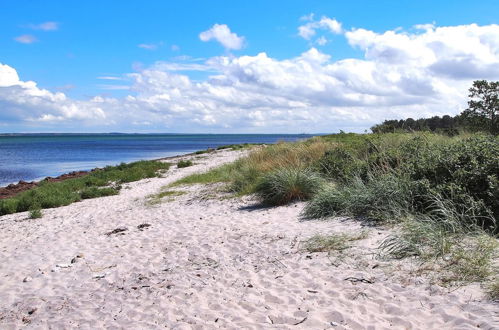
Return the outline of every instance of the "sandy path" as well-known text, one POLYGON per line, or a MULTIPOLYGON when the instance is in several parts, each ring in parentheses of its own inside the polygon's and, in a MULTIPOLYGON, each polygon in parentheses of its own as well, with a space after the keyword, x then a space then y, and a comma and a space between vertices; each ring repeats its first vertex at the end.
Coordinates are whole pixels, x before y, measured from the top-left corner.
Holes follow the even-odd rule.
POLYGON ((356 242, 340 261, 323 253, 310 254, 303 251, 301 241, 318 232, 347 232, 363 230, 359 223, 350 221, 298 221, 302 203, 276 208, 259 208, 251 198, 235 199, 213 198, 215 187, 194 186, 183 188, 188 193, 152 206, 146 204, 146 196, 158 192, 161 187, 187 174, 232 161, 244 152, 222 151, 196 161, 197 165, 182 169, 172 168, 164 178, 150 179, 130 184, 117 196, 88 200, 65 207, 44 211, 43 219, 27 220, 27 213, 0 217, 0 328, 81 328, 85 329, 108 328, 150 329, 159 328, 187 329, 220 328, 369 329, 499 329, 498 305, 484 301, 476 287, 463 288, 451 293, 420 278, 407 276, 375 258, 373 247, 387 233, 377 228, 368 228, 369 238, 356 242), (109 235, 105 234, 117 228, 127 228, 125 232, 109 235), (144 222, 150 226, 138 229, 144 222))

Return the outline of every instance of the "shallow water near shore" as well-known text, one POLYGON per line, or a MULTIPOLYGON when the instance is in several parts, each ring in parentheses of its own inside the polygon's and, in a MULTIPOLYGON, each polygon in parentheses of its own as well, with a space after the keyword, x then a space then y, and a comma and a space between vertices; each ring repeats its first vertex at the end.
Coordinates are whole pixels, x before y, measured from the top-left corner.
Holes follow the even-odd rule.
POLYGON ((93 168, 140 160, 147 160, 177 155, 230 144, 253 143, 274 143, 278 141, 294 141, 312 136, 303 134, 80 134, 20 134, 0 136, 0 187, 21 180, 27 181, 36 180, 49 176, 57 176, 68 172, 80 170, 89 170, 93 168))

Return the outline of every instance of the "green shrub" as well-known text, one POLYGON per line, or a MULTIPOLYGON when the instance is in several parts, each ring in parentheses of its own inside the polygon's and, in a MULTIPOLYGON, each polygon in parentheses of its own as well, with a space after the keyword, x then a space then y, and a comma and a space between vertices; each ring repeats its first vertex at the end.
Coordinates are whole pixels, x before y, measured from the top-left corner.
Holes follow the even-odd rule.
POLYGON ((416 165, 414 161, 410 163, 413 166, 411 176, 414 180, 427 179, 431 184, 431 188, 450 199, 455 199, 459 202, 463 194, 467 194, 477 201, 483 201, 485 207, 495 215, 496 219, 499 215, 499 139, 489 136, 478 135, 470 138, 451 143, 440 145, 433 151, 427 150, 424 154, 424 162, 416 165))
POLYGON ((353 152, 342 146, 339 146, 326 152, 322 158, 317 163, 318 170, 326 176, 326 177, 342 183, 348 182, 354 176, 365 177, 367 173, 367 163, 357 158, 353 154, 353 152))
POLYGON ((117 188, 109 187, 100 188, 96 187, 87 187, 80 191, 80 195, 81 199, 88 199, 102 197, 107 196, 116 195, 120 192, 117 188))
POLYGON ((183 168, 188 167, 193 165, 193 162, 190 160, 181 160, 177 162, 177 167, 179 168, 183 168))
MULTIPOLYGON (((435 197, 452 202, 459 212, 466 213, 472 210, 478 217, 468 217, 480 226, 492 232, 497 230, 496 220, 499 215, 499 138, 485 135, 460 136, 454 138, 433 134, 379 134, 367 135, 361 138, 347 134, 334 135, 334 139, 342 142, 324 155, 317 163, 319 170, 329 178, 340 184, 335 191, 324 192, 311 202, 306 214, 320 217, 337 214, 348 215, 362 215, 377 218, 384 218, 388 215, 397 216, 398 212, 384 212, 388 209, 397 210, 393 206, 393 200, 390 195, 400 190, 397 184, 392 189, 386 179, 390 177, 393 182, 398 181, 404 183, 404 190, 408 198, 399 207, 408 207, 402 214, 411 212, 426 213, 430 211, 435 197)), ((395 199, 395 204, 399 204, 400 199, 395 199)))
POLYGON ((262 201, 264 203, 270 205, 283 205, 293 201, 309 199, 314 194, 322 187, 323 179, 317 174, 307 169, 291 168, 281 168, 262 177, 262 178, 256 187, 256 192, 262 201))
POLYGON ((17 209, 18 201, 19 200, 13 199, 3 199, 1 200, 0 201, 0 215, 9 214, 15 213, 17 209))
POLYGON ((43 215, 41 209, 42 208, 37 207, 33 207, 29 212, 29 217, 30 219, 34 219, 41 218, 43 215))

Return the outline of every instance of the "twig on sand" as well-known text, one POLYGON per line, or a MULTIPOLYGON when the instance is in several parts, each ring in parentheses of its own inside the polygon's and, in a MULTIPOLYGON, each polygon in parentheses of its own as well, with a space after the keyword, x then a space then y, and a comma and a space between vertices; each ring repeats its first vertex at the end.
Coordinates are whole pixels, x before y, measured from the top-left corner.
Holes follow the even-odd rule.
POLYGON ((343 280, 347 280, 353 283, 361 282, 362 283, 373 284, 374 282, 370 280, 364 278, 348 277, 343 280))
POLYGON ((112 268, 117 267, 117 264, 113 264, 109 266, 101 267, 94 269, 88 264, 89 263, 85 261, 86 266, 88 267, 91 272, 98 272, 103 271, 103 270, 112 268))
POLYGON ((304 323, 308 318, 308 316, 306 316, 306 318, 305 316, 303 320, 302 318, 302 320, 298 322, 293 324, 294 325, 296 326, 297 325, 304 323))
POLYGON ((128 230, 128 228, 124 227, 119 227, 111 231, 106 233, 107 236, 111 236, 110 235, 122 233, 128 230))

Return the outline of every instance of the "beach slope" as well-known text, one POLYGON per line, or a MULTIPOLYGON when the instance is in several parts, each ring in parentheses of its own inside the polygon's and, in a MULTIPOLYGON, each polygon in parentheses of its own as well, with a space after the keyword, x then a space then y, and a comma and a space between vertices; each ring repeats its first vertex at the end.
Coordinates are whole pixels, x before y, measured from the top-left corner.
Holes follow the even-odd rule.
POLYGON ((164 187, 182 177, 233 161, 247 152, 223 150, 200 156, 189 155, 177 159, 192 159, 195 165, 184 168, 173 166, 160 178, 147 179, 124 185, 119 195, 87 200, 61 208, 44 210, 41 219, 29 219, 26 212, 0 217, 0 328, 112 328, 148 329, 161 328, 185 329, 224 328, 263 329, 267 328, 288 329, 499 329, 498 305, 487 301, 477 286, 447 289, 433 284, 431 279, 411 272, 408 264, 379 260, 376 248, 389 233, 387 229, 366 226, 348 219, 337 219, 330 221, 301 221, 300 216, 304 203, 295 203, 287 206, 268 208, 261 207, 252 197, 234 198, 225 193, 220 185, 174 187, 160 199, 157 195, 164 187), (342 251, 313 253, 306 250, 304 242, 317 233, 361 233, 361 237, 342 251))

